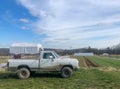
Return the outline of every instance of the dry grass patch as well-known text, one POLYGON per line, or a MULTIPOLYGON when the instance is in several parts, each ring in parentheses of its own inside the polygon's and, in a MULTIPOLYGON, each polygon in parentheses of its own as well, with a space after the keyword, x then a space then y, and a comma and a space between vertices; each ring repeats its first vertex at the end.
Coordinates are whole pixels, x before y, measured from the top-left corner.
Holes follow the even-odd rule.
POLYGON ((5 72, 5 69, 1 68, 0 67, 0 72, 5 72))
POLYGON ((99 67, 98 69, 102 71, 120 71, 120 69, 118 68, 112 67, 108 66, 110 67, 99 67))

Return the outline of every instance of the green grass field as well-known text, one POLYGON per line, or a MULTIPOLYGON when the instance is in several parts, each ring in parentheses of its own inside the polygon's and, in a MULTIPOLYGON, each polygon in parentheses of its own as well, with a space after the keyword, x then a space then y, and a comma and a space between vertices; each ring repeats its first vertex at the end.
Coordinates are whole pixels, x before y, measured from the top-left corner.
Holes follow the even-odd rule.
POLYGON ((93 57, 87 57, 90 59, 94 61, 102 67, 111 67, 120 68, 120 60, 116 60, 113 58, 114 59, 106 57, 95 56, 93 57))
POLYGON ((120 59, 120 55, 114 55, 110 56, 107 57, 111 58, 116 58, 120 59))
POLYGON ((87 68, 87 69, 82 67, 82 57, 77 57, 80 62, 81 69, 78 71, 74 72, 72 77, 68 79, 61 78, 59 74, 55 73, 46 73, 48 74, 42 73, 37 73, 33 76, 30 78, 26 80, 22 80, 18 79, 15 73, 3 72, 2 70, 0 73, 0 89, 120 89, 120 60, 115 60, 103 57, 95 56, 93 57, 86 57, 88 58, 95 61, 96 63, 100 65, 100 67, 96 68, 87 68), (98 69, 102 67, 113 67, 117 69, 118 70, 104 71, 98 69))

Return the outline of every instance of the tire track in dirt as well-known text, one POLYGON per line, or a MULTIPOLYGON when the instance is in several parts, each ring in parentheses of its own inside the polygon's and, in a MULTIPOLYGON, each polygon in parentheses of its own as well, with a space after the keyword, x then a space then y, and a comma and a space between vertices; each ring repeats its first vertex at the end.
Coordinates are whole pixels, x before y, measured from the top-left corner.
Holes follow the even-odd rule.
POLYGON ((92 67, 99 67, 99 65, 93 61, 85 57, 84 56, 82 61, 83 67, 89 68, 92 67))

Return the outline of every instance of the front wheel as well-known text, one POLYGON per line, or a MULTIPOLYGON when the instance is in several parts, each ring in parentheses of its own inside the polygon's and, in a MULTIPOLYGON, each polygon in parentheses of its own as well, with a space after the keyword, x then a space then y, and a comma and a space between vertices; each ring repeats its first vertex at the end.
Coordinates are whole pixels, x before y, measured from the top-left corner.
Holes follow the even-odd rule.
POLYGON ((61 76, 64 78, 70 78, 72 75, 72 69, 69 67, 64 67, 61 72, 61 76))
POLYGON ((17 73, 18 78, 22 79, 26 79, 30 77, 30 72, 28 68, 20 68, 17 73))

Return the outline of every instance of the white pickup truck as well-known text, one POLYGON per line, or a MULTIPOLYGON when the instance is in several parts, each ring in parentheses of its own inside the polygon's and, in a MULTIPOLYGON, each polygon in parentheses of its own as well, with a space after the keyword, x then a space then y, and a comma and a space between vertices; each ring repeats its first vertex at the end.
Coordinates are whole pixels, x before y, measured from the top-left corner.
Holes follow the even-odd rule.
POLYGON ((60 72, 62 77, 65 78, 70 78, 72 74, 73 69, 74 70, 78 70, 79 68, 79 63, 77 59, 73 59, 68 57, 61 57, 56 53, 53 51, 41 51, 40 55, 38 59, 10 59, 7 64, 7 70, 10 71, 15 71, 17 72, 17 76, 21 79, 26 79, 30 77, 30 75, 31 75, 37 71, 48 72, 60 72))

